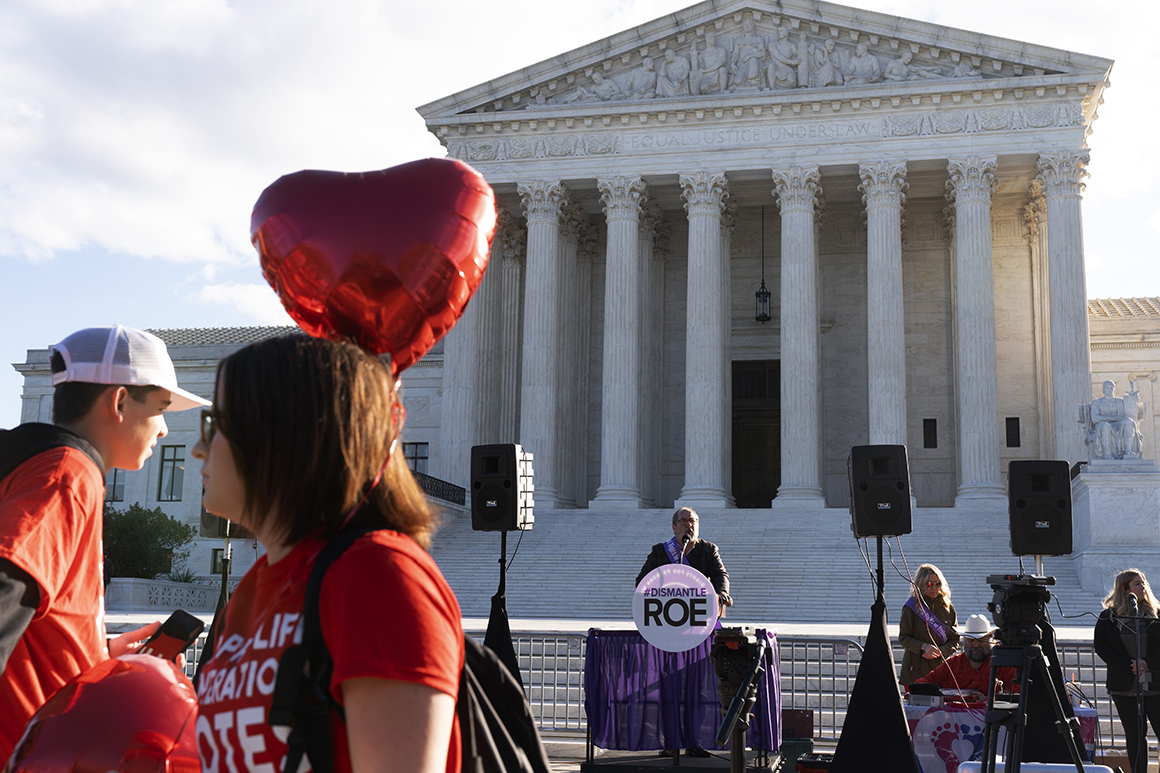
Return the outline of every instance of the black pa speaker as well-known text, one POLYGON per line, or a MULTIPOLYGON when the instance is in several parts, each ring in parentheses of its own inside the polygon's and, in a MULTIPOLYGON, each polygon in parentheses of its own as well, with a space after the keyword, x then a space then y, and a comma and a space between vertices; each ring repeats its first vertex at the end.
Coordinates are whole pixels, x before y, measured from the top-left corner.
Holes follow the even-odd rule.
POLYGON ((911 533, 911 507, 906 447, 902 445, 868 445, 852 447, 848 462, 848 473, 850 492, 851 529, 857 539, 875 536, 897 536, 911 533))
POLYGON ((532 512, 532 455, 517 444, 495 444, 489 445, 473 446, 471 450, 471 501, 473 530, 481 531, 531 530, 534 519, 532 512))
POLYGON ((1032 555, 1051 556, 1072 554, 1072 503, 1070 473, 1068 463, 1060 460, 1016 460, 1009 463, 1008 474, 1010 537, 1010 546, 1014 556, 1032 555))

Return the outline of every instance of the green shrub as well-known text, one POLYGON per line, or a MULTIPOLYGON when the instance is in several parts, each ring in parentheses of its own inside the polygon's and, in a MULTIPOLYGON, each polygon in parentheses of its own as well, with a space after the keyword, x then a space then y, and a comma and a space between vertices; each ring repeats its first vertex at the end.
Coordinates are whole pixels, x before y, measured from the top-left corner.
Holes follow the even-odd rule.
POLYGON ((106 504, 104 515, 104 550, 113 564, 113 576, 151 579, 172 571, 174 566, 181 566, 190 553, 190 544, 197 532, 196 528, 181 522, 167 515, 159 508, 147 509, 136 502, 123 512, 106 504))
POLYGON ((187 583, 191 584, 200 582, 200 576, 191 568, 186 567, 179 570, 169 572, 165 577, 168 581, 180 583, 187 583))

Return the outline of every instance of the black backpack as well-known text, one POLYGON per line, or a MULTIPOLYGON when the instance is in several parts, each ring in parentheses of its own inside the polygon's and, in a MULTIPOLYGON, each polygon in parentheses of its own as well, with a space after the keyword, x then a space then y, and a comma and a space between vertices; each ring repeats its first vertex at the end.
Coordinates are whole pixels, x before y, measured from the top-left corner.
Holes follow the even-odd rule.
MULTIPOLYGON (((456 711, 460 726, 463 773, 549 773, 551 769, 533 717, 520 684, 491 650, 465 635, 465 662, 461 674, 456 711)), ((342 708, 333 701, 328 690, 333 664, 322 637, 319 619, 320 590, 326 570, 356 539, 373 530, 353 527, 337 534, 318 556, 309 579, 304 603, 302 643, 285 650, 280 663, 269 715, 270 725, 290 727, 284 773, 296 773, 304 753, 309 759, 314 773, 333 773, 329 715, 332 708, 342 714, 342 708)))

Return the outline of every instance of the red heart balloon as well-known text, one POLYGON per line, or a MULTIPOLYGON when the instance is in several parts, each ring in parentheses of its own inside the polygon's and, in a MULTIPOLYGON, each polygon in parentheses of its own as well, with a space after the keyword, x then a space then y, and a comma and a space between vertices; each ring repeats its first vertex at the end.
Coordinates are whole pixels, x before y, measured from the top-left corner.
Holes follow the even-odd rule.
POLYGON ((493 191, 479 173, 457 159, 426 159, 375 172, 349 173, 307 170, 282 177, 264 190, 254 207, 251 222, 252 241, 259 251, 263 273, 292 317, 310 336, 351 340, 375 354, 389 353, 395 374, 415 363, 454 326, 484 276, 496 222, 496 205, 493 191))
POLYGON ((196 744, 197 701, 191 681, 170 662, 151 655, 128 655, 102 661, 60 688, 31 718, 5 769, 5 773, 90 773, 94 771, 167 771, 171 773, 200 773, 201 766, 196 744))

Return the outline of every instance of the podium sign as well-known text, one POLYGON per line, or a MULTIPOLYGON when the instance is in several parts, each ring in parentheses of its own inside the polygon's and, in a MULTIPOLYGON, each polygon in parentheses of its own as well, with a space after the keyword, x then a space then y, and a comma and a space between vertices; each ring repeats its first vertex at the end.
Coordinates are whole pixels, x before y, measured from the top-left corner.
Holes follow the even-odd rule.
POLYGON ((707 577, 691 567, 683 564, 670 564, 656 568, 644 578, 638 586, 633 597, 633 616, 638 632, 654 647, 669 652, 683 652, 701 645, 715 629, 718 615, 718 604, 716 592, 707 577))

